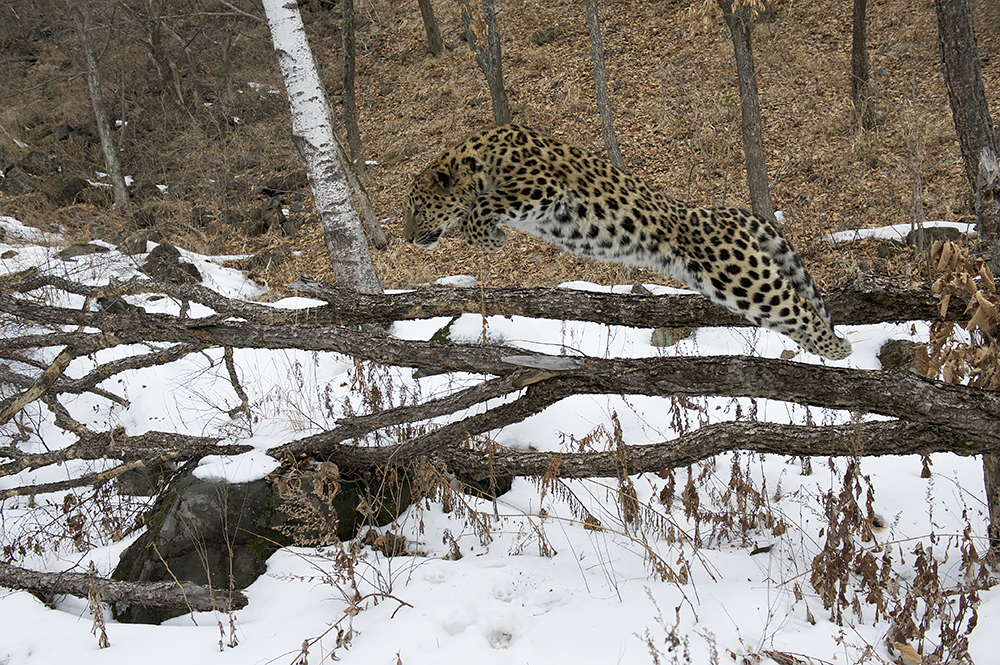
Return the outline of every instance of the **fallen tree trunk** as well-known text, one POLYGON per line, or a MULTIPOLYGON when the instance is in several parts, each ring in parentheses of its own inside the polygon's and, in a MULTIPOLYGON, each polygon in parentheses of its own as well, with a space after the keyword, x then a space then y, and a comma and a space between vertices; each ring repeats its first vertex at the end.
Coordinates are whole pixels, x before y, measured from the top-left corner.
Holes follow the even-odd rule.
POLYGON ((229 611, 241 609, 249 603, 242 592, 216 589, 187 582, 168 582, 142 583, 110 580, 85 573, 47 573, 34 571, 0 562, 0 586, 12 589, 27 591, 42 598, 49 598, 56 595, 70 595, 86 599, 94 589, 98 592, 102 601, 108 603, 118 603, 146 607, 178 610, 182 612, 201 611, 229 611))
MULTIPOLYGON (((294 323, 356 325, 459 315, 465 313, 581 321, 646 328, 692 326, 746 327, 752 324, 696 293, 655 295, 601 293, 558 288, 491 289, 435 287, 394 294, 362 294, 327 283, 302 278, 289 287, 325 301, 329 304, 287 311, 258 303, 229 299, 206 287, 136 280, 103 287, 84 286, 59 277, 29 273, 4 279, 4 291, 23 294, 49 286, 94 299, 157 292, 182 300, 198 302, 222 314, 262 323, 294 323)), ((824 297, 836 325, 861 325, 914 320, 965 320, 963 303, 954 300, 943 316, 940 310, 940 297, 927 289, 902 288, 895 284, 861 282, 827 292, 824 297)))
MULTIPOLYGON (((298 282, 296 287, 328 302, 305 310, 287 310, 226 298, 204 287, 156 284, 138 280, 102 287, 83 286, 57 277, 27 273, 1 280, 0 313, 17 322, 25 334, 0 340, 0 355, 19 367, 0 366, 0 379, 15 390, 0 405, 6 418, 38 398, 52 411, 56 425, 77 435, 77 443, 58 450, 27 454, 14 445, 0 446, 0 477, 76 459, 117 460, 120 465, 46 485, 21 485, 5 489, 0 498, 56 491, 84 484, 101 484, 132 467, 248 452, 251 446, 223 444, 223 439, 162 432, 130 436, 123 431, 92 432, 57 401, 61 395, 85 392, 127 407, 127 394, 117 395, 110 379, 127 371, 145 370, 215 349, 211 362, 222 366, 246 406, 231 349, 290 349, 332 352, 382 365, 491 375, 476 385, 421 403, 341 419, 334 428, 267 450, 278 461, 327 459, 349 473, 412 466, 425 460, 465 480, 478 481, 499 476, 610 477, 682 467, 723 452, 739 450, 795 456, 879 456, 949 452, 960 455, 1000 454, 1000 393, 930 380, 907 372, 876 372, 749 357, 600 358, 546 355, 508 346, 447 344, 402 340, 358 324, 474 313, 590 321, 639 327, 702 325, 742 326, 747 323, 698 296, 626 296, 555 289, 489 290, 441 288, 386 296, 349 294, 315 282, 298 282), (752 422, 727 422, 708 425, 660 443, 620 446, 606 452, 558 453, 508 449, 482 436, 523 420, 574 395, 639 395, 663 397, 663 424, 667 424, 670 399, 710 396, 770 399, 891 419, 822 427, 752 422), (135 306, 92 310, 90 303, 154 291, 208 307, 216 313, 199 318, 147 313, 135 306), (390 427, 414 425, 466 411, 473 413, 448 423, 392 445, 367 445, 369 435, 390 427), (46 287, 84 296, 89 304, 79 309, 44 305, 30 293, 46 287), (89 354, 93 362, 75 378, 66 375, 67 361, 89 354), (95 350, 135 344, 138 350, 105 361, 95 350)), ((86 596, 95 587, 108 602, 200 610, 241 607, 247 599, 186 583, 126 584, 82 574, 48 574, 0 566, 0 585, 44 595, 67 593, 86 596)), ((835 319, 849 325, 896 320, 935 319, 940 314, 938 297, 927 292, 856 285, 828 297, 835 319)))
MULTIPOLYGON (((971 454, 1000 450, 1000 435, 990 423, 1000 422, 1000 394, 934 381, 905 372, 890 373, 809 366, 784 361, 735 357, 624 360, 589 360, 580 371, 550 376, 529 385, 518 399, 457 421, 400 444, 369 449, 346 446, 342 443, 362 433, 366 419, 345 419, 341 427, 271 449, 269 454, 279 459, 285 455, 322 457, 350 467, 400 464, 464 444, 468 438, 521 421, 568 396, 586 394, 630 394, 695 397, 704 395, 765 398, 892 417, 921 427, 912 431, 914 442, 893 442, 891 429, 882 429, 871 423, 856 431, 848 446, 839 440, 841 429, 812 428, 807 439, 819 447, 808 453, 791 445, 783 449, 772 440, 770 452, 792 455, 870 455, 903 454, 906 445, 924 445, 923 453, 948 452, 971 454), (857 437, 867 432, 880 434, 872 441, 857 437)), ((379 413, 380 423, 389 423, 396 414, 399 422, 413 422, 440 415, 439 402, 456 398, 451 397, 425 403, 426 412, 411 406, 404 411, 379 413)), ((730 449, 756 449, 754 440, 729 436, 730 449)), ((511 385, 530 378, 534 370, 507 378, 511 385)), ((779 425, 760 423, 761 427, 786 433, 807 431, 784 429, 779 425)))

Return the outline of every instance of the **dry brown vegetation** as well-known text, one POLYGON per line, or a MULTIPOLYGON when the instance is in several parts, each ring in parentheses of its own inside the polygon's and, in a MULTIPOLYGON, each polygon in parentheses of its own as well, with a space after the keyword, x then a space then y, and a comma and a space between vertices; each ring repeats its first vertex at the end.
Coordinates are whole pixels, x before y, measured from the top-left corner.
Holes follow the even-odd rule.
MULTIPOLYGON (((857 128, 850 99, 850 6, 831 0, 809 3, 778 2, 777 19, 756 29, 755 44, 769 172, 776 206, 787 214, 787 231, 820 283, 829 288, 864 271, 895 278, 927 279, 910 250, 874 241, 835 247, 819 240, 829 232, 925 219, 969 219, 971 204, 940 69, 934 8, 931 0, 886 0, 869 6, 869 41, 878 123, 872 132, 857 128)), ((223 220, 225 210, 247 213, 267 203, 260 187, 273 177, 300 169, 290 138, 290 121, 281 82, 265 24, 234 16, 224 5, 203 0, 189 0, 172 4, 160 41, 164 56, 160 72, 144 45, 150 22, 126 3, 104 15, 115 27, 102 35, 102 62, 113 115, 129 123, 120 133, 125 169, 140 183, 167 184, 170 189, 145 200, 158 236, 199 252, 252 253, 288 242, 294 256, 254 271, 261 280, 278 288, 301 274, 329 280, 328 259, 315 221, 287 237, 277 229, 256 237, 234 232, 223 220)), ((434 254, 404 244, 398 212, 404 185, 434 154, 492 121, 486 83, 461 39, 457 3, 439 2, 435 7, 447 50, 439 59, 430 56, 416 2, 358 1, 358 99, 362 136, 371 165, 368 187, 377 214, 384 219, 391 245, 374 256, 385 288, 410 287, 456 273, 472 274, 487 286, 549 286, 577 278, 606 283, 662 280, 658 276, 570 257, 529 237, 519 236, 498 256, 487 257, 468 248, 458 236, 446 239, 434 254)), ((735 71, 728 31, 711 0, 610 3, 600 8, 616 128, 629 169, 670 195, 690 201, 747 205, 735 71)), ((54 141, 55 125, 85 128, 93 122, 72 25, 43 1, 9 3, 0 30, 5 56, 0 63, 0 164, 20 164, 34 176, 51 177, 56 171, 90 178, 103 167, 97 145, 82 135, 54 141)), ((514 119, 601 153, 602 149, 582 2, 512 2, 501 13, 505 75, 514 119)), ((44 194, 0 195, 0 212, 44 227, 62 226, 83 239, 119 240, 136 229, 114 215, 100 193, 89 192, 74 204, 60 207, 44 194)), ((336 104, 340 95, 340 10, 324 3, 320 12, 303 11, 313 48, 336 104)), ((1000 8, 982 0, 977 14, 986 91, 996 109, 1000 81, 1000 8)), ((307 188, 280 196, 285 207, 298 203, 311 210, 307 188)), ((237 4, 250 14, 262 15, 250 2, 237 4)))

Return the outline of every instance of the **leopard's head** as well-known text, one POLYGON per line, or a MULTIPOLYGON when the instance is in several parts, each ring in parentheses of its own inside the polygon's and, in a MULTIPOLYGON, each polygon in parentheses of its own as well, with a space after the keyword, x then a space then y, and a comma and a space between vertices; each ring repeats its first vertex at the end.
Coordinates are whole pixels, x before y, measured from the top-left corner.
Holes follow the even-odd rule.
POLYGON ((412 181, 405 196, 404 203, 404 235, 406 240, 424 249, 431 250, 435 248, 441 236, 448 230, 469 216, 470 206, 457 191, 455 179, 448 168, 439 165, 427 168, 412 181))

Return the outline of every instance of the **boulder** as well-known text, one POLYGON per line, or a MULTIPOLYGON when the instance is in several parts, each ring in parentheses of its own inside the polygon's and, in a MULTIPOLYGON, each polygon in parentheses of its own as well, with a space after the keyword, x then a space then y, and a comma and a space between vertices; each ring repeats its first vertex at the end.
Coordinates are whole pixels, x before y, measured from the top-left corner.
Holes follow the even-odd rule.
MULTIPOLYGON (((266 570, 266 559, 280 546, 290 544, 290 540, 274 528, 280 520, 276 495, 266 480, 235 484, 218 481, 205 481, 189 475, 176 481, 150 515, 148 530, 122 554, 119 564, 112 575, 112 579, 145 582, 174 580, 187 581, 220 589, 244 589, 266 570)), ((116 620, 132 623, 159 623, 180 613, 160 608, 117 606, 113 608, 116 620)))
MULTIPOLYGON (((380 526, 391 522, 411 502, 410 485, 405 476, 376 483, 357 478, 341 478, 336 465, 327 463, 280 471, 267 478, 246 483, 230 483, 218 480, 201 480, 190 474, 175 479, 146 518, 148 529, 123 553, 112 579, 142 582, 187 581, 224 590, 245 588, 266 571, 266 561, 280 546, 322 546, 354 538, 362 525, 380 526)), ((181 614, 175 611, 122 605, 112 608, 117 621, 136 623, 158 623, 181 614)))
POLYGON ((139 269, 143 272, 156 280, 181 284, 196 284, 202 281, 202 277, 196 266, 190 263, 180 261, 180 252, 173 246, 167 243, 161 243, 150 252, 146 260, 139 269))
POLYGON ((915 350, 926 345, 905 340, 890 339, 883 344, 878 353, 877 357, 883 370, 888 371, 905 370, 915 372, 915 350))

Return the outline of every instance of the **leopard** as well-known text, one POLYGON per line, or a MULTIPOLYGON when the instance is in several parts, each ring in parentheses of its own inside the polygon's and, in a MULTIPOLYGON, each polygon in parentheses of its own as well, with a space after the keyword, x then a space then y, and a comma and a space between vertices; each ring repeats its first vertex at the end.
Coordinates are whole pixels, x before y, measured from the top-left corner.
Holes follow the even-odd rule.
POLYGON ((676 279, 753 324, 788 336, 806 351, 835 361, 848 357, 853 349, 850 342, 836 333, 820 291, 794 249, 775 223, 758 214, 736 207, 702 207, 671 198, 600 157, 528 127, 507 124, 479 131, 437 157, 408 184, 403 207, 405 240, 425 250, 433 250, 447 230, 457 226, 466 242, 485 253, 496 253, 507 244, 506 226, 535 235, 571 254, 648 269, 676 279))

